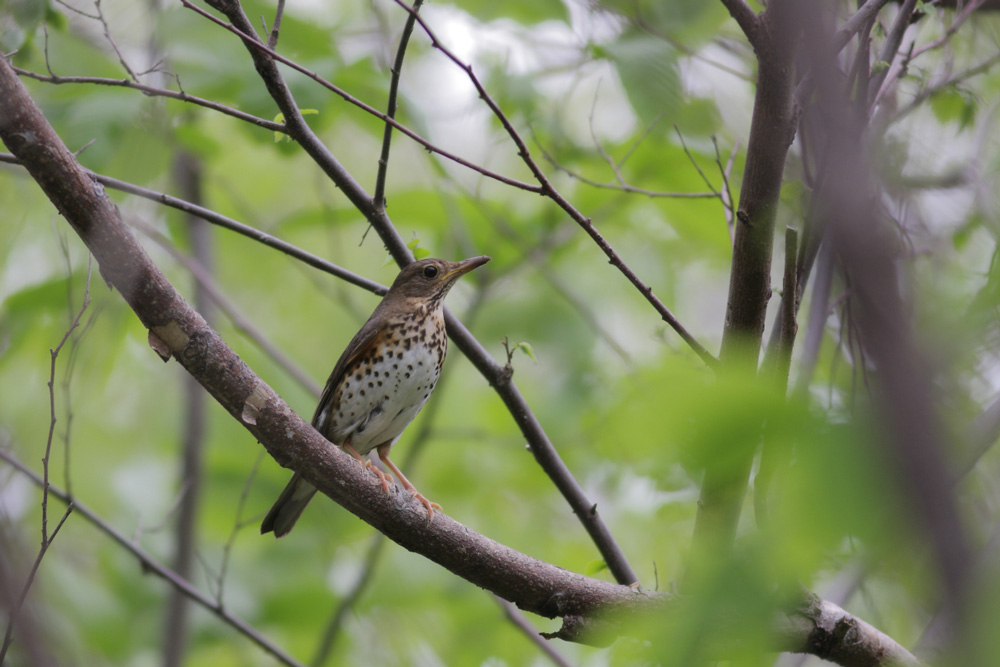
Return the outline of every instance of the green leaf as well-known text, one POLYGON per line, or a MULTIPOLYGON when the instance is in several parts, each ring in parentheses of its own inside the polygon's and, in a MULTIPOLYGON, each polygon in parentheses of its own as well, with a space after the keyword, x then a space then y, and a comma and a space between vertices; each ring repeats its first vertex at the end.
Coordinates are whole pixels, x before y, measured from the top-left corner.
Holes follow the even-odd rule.
POLYGON ((512 21, 522 24, 535 24, 547 21, 566 21, 567 13, 565 5, 558 0, 511 0, 501 3, 494 2, 490 0, 467 0, 458 6, 480 20, 486 22, 499 20, 506 21, 512 21))
POLYGON ((593 560, 588 563, 585 569, 585 574, 588 576, 593 576, 609 569, 608 568, 607 563, 602 559, 596 559, 598 560, 593 560))
POLYGON ((521 351, 536 363, 538 363, 537 359, 535 355, 534 350, 531 344, 523 341, 516 344, 513 351, 521 351))
POLYGON ((596 54, 609 60, 615 67, 631 103, 643 124, 648 125, 661 116, 673 117, 682 102, 681 84, 676 68, 676 50, 668 43, 656 37, 641 34, 624 36, 616 42, 594 50, 596 54))
MULTIPOLYGON (((274 140, 276 144, 283 141, 291 141, 291 137, 287 134, 283 132, 275 131, 274 134, 274 140)), ((316 115, 320 113, 317 109, 308 108, 304 109, 299 109, 300 114, 304 116, 307 115, 316 115)), ((283 113, 279 112, 273 119, 274 122, 284 124, 285 120, 285 117, 283 113)))
POLYGON ((949 88, 932 94, 930 101, 930 108, 939 122, 946 123, 957 123, 960 129, 964 129, 972 123, 975 118, 977 105, 974 97, 966 91, 956 88, 949 88))
POLYGON ((413 254, 415 259, 418 260, 423 259, 430 256, 430 250, 420 247, 420 238, 414 233, 413 238, 407 244, 407 248, 409 248, 413 254))

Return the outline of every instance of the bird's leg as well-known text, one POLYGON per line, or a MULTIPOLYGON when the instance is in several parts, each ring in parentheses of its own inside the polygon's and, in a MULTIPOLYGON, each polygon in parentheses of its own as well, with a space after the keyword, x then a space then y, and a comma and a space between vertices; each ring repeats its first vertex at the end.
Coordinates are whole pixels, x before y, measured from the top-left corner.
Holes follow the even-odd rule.
POLYGON ((388 493, 389 485, 393 480, 390 475, 374 467, 370 460, 364 457, 351 445, 349 441, 345 441, 342 447, 364 467, 372 471, 379 479, 385 492, 388 493))
POLYGON ((420 493, 416 489, 408 480, 392 461, 388 457, 391 444, 379 446, 377 450, 379 458, 398 478, 406 490, 414 495, 416 499, 424 505, 428 511, 429 519, 433 520, 433 514, 435 509, 440 510, 442 509, 440 505, 434 502, 430 501, 420 493))

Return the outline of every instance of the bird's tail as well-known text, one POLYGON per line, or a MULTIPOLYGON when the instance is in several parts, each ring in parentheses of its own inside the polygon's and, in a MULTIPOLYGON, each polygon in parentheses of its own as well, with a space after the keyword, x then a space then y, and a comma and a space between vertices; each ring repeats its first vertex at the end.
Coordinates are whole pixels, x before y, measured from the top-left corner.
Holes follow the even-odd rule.
POLYGON ((290 532, 306 507, 317 491, 317 489, 301 477, 299 473, 295 473, 281 494, 264 519, 261 526, 261 535, 273 531, 276 538, 281 537, 290 532))

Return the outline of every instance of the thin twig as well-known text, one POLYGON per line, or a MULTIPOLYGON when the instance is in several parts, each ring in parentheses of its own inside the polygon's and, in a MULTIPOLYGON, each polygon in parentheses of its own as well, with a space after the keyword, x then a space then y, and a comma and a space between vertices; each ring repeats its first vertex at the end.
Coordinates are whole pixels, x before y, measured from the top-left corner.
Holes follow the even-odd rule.
POLYGON ((41 541, 44 549, 49 541, 47 530, 47 509, 49 478, 49 463, 55 428, 57 422, 54 387, 55 383, 56 362, 60 352, 69 339, 74 330, 79 326, 83 315, 90 303, 90 280, 91 274, 88 269, 88 278, 86 283, 82 305, 71 321, 66 331, 56 347, 50 350, 50 375, 47 384, 49 392, 50 421, 44 456, 42 460, 44 485, 41 506, 42 513, 41 526, 41 541))
POLYGON ((925 87, 918 91, 911 100, 896 111, 892 118, 893 123, 912 112, 928 99, 937 93, 952 87, 973 77, 986 72, 1000 62, 1000 51, 989 58, 940 82, 925 87))
POLYGON ((111 34, 109 25, 104 15, 102 8, 102 0, 95 0, 95 7, 97 14, 96 20, 101 24, 105 38, 114 51, 120 63, 132 80, 138 81, 138 77, 133 69, 128 63, 111 34))
POLYGON ((541 637, 537 629, 529 622, 524 613, 513 604, 497 596, 492 596, 502 610, 506 619, 511 622, 518 631, 526 637, 557 667, 572 667, 572 663, 567 660, 560 652, 555 649, 553 643, 541 637))
POLYGON ((216 601, 221 609, 224 605, 224 586, 233 547, 238 533, 246 526, 257 523, 258 517, 244 520, 242 516, 249 496, 250 489, 258 471, 260 464, 264 457, 266 451, 260 450, 257 456, 241 492, 236 509, 234 523, 223 549, 221 563, 216 580, 215 590, 216 601))
POLYGON ((39 550, 17 602, 10 611, 8 625, 0 651, 0 664, 3 664, 5 656, 13 639, 13 631, 18 613, 23 605, 43 559, 59 531, 73 510, 73 503, 69 500, 67 509, 50 536, 48 532, 48 503, 50 488, 49 474, 50 470, 49 464, 56 423, 55 385, 56 363, 61 351, 70 338, 74 330, 79 326, 83 315, 90 303, 90 271, 86 283, 82 305, 72 318, 67 329, 55 348, 50 349, 50 370, 48 383, 50 420, 44 456, 42 460, 43 472, 40 480, 42 489, 41 512, 41 542, 39 550))
POLYGON ((589 219, 579 211, 553 187, 550 181, 532 157, 526 144, 511 122, 474 73, 471 65, 465 63, 441 43, 423 19, 401 0, 393 0, 413 15, 431 42, 432 47, 438 50, 464 72, 476 90, 478 95, 492 112, 517 148, 517 153, 540 185, 531 190, 548 197, 569 215, 593 240, 609 259, 609 263, 620 271, 639 291, 661 316, 709 367, 716 368, 717 360, 686 329, 667 307, 653 293, 652 288, 641 281, 635 273, 622 259, 589 219))
MULTIPOLYGON (((83 517, 90 523, 135 557, 145 571, 156 575, 197 603, 250 640, 281 663, 293 667, 305 667, 261 634, 248 623, 224 609, 221 605, 201 592, 189 581, 179 576, 169 568, 159 562, 88 508, 76 500, 72 500, 58 487, 50 484, 49 489, 51 495, 68 504, 72 502, 75 513, 83 517)), ((43 478, 23 464, 10 453, 0 449, 0 458, 23 474, 32 482, 42 488, 45 484, 43 478)))
POLYGON ((971 0, 971 1, 963 3, 951 24, 946 29, 943 35, 939 38, 921 47, 914 50, 911 55, 911 59, 915 58, 927 52, 941 47, 955 34, 960 26, 983 4, 984 0, 971 0))
POLYGON ((148 85, 127 79, 116 79, 97 77, 73 76, 58 76, 50 72, 48 76, 35 72, 12 66, 15 72, 20 76, 56 85, 69 84, 94 85, 126 88, 139 91, 148 96, 169 98, 201 106, 252 124, 267 130, 284 133, 288 132, 284 124, 264 119, 214 101, 180 92, 148 85))
POLYGON ((440 148, 379 110, 363 102, 314 72, 279 54, 255 37, 216 17, 187 0, 180 0, 184 6, 241 38, 246 45, 263 53, 274 60, 283 64, 308 77, 337 95, 349 103, 380 119, 418 143, 428 150, 494 180, 526 191, 540 193, 541 189, 537 186, 514 179, 492 171, 440 148))
POLYGON ((673 126, 682 146, 683 150, 689 161, 695 169, 711 192, 714 197, 722 199, 719 192, 708 178, 688 148, 681 132, 675 123, 673 126))
POLYGON ((284 12, 285 0, 278 0, 274 22, 269 36, 267 44, 270 49, 275 49, 278 42, 283 15, 284 12))
MULTIPOLYGON (((335 276, 348 283, 362 288, 379 295, 384 295, 388 288, 376 282, 345 269, 258 229, 249 226, 205 208, 179 198, 90 171, 92 177, 103 185, 147 199, 196 216, 211 223, 225 228, 270 247, 274 248, 308 265, 335 276)), ((19 165, 20 161, 9 153, 0 153, 0 162, 19 165)))
POLYGON ((734 237, 736 216, 735 203, 732 196, 729 177, 732 169, 739 146, 739 141, 735 142, 725 165, 722 164, 716 135, 712 135, 712 140, 715 153, 715 160, 720 172, 723 183, 722 187, 719 192, 719 196, 722 202, 731 244, 734 242, 734 237))
POLYGON ((546 151, 543 155, 557 170, 561 171, 573 179, 590 186, 601 189, 611 190, 654 198, 697 199, 709 199, 718 198, 718 194, 710 192, 702 193, 667 192, 650 190, 626 184, 605 183, 593 180, 569 169, 556 161, 546 151))
MULTIPOLYGON (((42 561, 53 541, 75 508, 73 502, 69 502, 65 511, 50 537, 43 540, 18 599, 8 615, 8 624, 0 651, 0 665, 4 664, 6 654, 13 641, 13 632, 17 618, 30 590, 42 561)), ((47 481, 42 487, 47 494, 48 488, 47 481)), ((4 457, 7 452, 0 452, 4 457)))
MULTIPOLYGON (((898 12, 894 22, 879 53, 878 61, 892 66, 895 60, 904 36, 910 25, 911 19, 916 6, 917 0, 904 0, 898 12)), ((874 109, 892 80, 888 77, 891 66, 873 74, 870 80, 868 91, 869 108, 874 109)))
MULTIPOLYGON (((398 90, 406 51, 416 20, 416 15, 422 4, 423 0, 414 0, 413 13, 408 16, 403 28, 391 73, 386 113, 387 117, 394 119, 396 114, 398 90)), ((373 202, 378 209, 385 210, 385 189, 393 127, 390 123, 386 123, 384 130, 382 146, 378 164, 378 168, 373 196, 373 202)))
POLYGON ((619 163, 623 167, 630 158, 642 143, 652 132, 655 127, 663 117, 663 112, 659 112, 647 125, 643 131, 627 149, 619 163))

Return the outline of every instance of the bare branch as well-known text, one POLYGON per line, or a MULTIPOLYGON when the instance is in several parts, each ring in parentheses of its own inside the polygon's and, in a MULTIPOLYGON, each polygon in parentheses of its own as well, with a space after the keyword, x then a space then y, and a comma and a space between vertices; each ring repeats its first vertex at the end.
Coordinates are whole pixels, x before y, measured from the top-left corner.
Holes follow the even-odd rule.
POLYGON ((735 202, 732 196, 730 184, 730 177, 737 153, 740 145, 739 141, 735 141, 725 165, 722 164, 717 139, 713 134, 712 140, 715 151, 716 163, 719 169, 723 182, 723 186, 720 191, 720 198, 723 205, 725 217, 730 238, 730 243, 734 243, 734 234, 736 218, 736 207, 735 202))
POLYGON ((194 104, 247 122, 270 131, 286 133, 285 125, 257 117, 239 110, 210 100, 187 94, 183 90, 179 92, 157 87, 126 79, 113 79, 97 77, 73 77, 59 76, 52 74, 48 76, 13 66, 14 71, 20 76, 56 85, 67 84, 93 85, 115 87, 120 87, 137 90, 148 96, 155 97, 164 97, 194 104))
MULTIPOLYGON (((13 641, 13 633, 18 617, 30 590, 42 561, 52 543, 62 527, 74 509, 74 504, 68 501, 67 508, 50 536, 43 540, 17 601, 11 608, 8 617, 8 624, 0 650, 0 664, 4 664, 4 659, 13 641)), ((46 500, 50 487, 47 481, 41 480, 46 500)), ((0 457, 7 454, 0 449, 0 457)))
POLYGON ((850 39, 860 32, 875 19, 879 11, 887 4, 889 0, 867 0, 841 27, 833 37, 833 50, 838 52, 849 43, 850 39))
MULTIPOLYGON (((775 220, 786 156, 795 134, 796 122, 793 89, 794 52, 799 36, 794 0, 771 0, 759 21, 759 30, 750 38, 758 57, 758 81, 739 203, 720 361, 731 368, 757 369, 765 322, 766 307, 771 295, 770 274, 775 220)), ((723 465, 707 467, 702 485, 693 538, 693 551, 698 554, 718 554, 730 551, 746 490, 754 454, 754 445, 743 444, 723 465)))
POLYGON ((620 271, 658 312, 663 320, 678 333, 681 337, 709 367, 715 368, 716 360, 687 330, 659 298, 654 295, 651 287, 642 282, 632 269, 626 264, 592 222, 555 189, 538 164, 534 161, 526 144, 511 122, 474 73, 472 66, 465 63, 443 45, 423 19, 401 0, 393 0, 415 18, 431 41, 431 45, 443 54, 465 73, 480 97, 498 120, 514 144, 519 155, 539 184, 539 188, 531 190, 549 198, 568 214, 586 232, 609 259, 609 263, 620 271))
POLYGON ((743 0, 721 0, 723 4, 737 23, 746 36, 749 43, 755 46, 758 38, 759 30, 759 18, 748 4, 743 0))
POLYGON ((281 24, 284 12, 285 0, 278 0, 277 5, 274 22, 269 36, 267 44, 270 49, 275 49, 277 45, 280 33, 281 24))
MULTIPOLYGON (((917 0, 904 0, 879 54, 878 61, 891 65, 896 59, 897 54, 905 33, 910 25, 912 16, 916 6, 917 0)), ((868 93, 869 107, 874 108, 884 92, 884 85, 890 82, 888 76, 891 68, 887 67, 873 74, 869 83, 868 93)))
MULTIPOLYGON (((637 579, 626 558, 592 503, 559 456, 543 429, 506 371, 446 308, 445 317, 449 335, 491 385, 496 389, 527 440, 536 459, 573 509, 618 580, 631 583, 637 579)), ((370 222, 398 264, 405 265, 413 261, 412 253, 384 212, 376 209, 370 196, 335 158, 304 121, 286 84, 275 64, 275 59, 260 49, 252 37, 244 37, 244 42, 267 89, 286 117, 291 135, 341 189, 352 203, 370 222)), ((212 0, 213 6, 224 12, 237 27, 231 30, 244 35, 254 32, 238 1, 212 0)))
MULTIPOLYGON (((182 199, 93 172, 87 171, 88 176, 102 185, 147 199, 193 215, 280 251, 308 265, 335 276, 346 282, 380 295, 385 294, 387 288, 376 282, 352 272, 262 231, 182 199)), ((11 154, 0 153, 0 162, 21 165, 21 161, 11 154)))
POLYGON ((132 80, 138 81, 138 77, 126 60, 111 34, 109 25, 104 15, 102 8, 102 0, 95 0, 96 18, 103 30, 104 37, 115 53, 119 62, 132 80))
MULTIPOLYGON (((429 524, 424 506, 404 493, 386 494, 380 484, 291 410, 282 400, 241 361, 181 298, 123 224, 115 207, 82 169, 49 126, 5 61, 0 60, 0 138, 10 147, 98 260, 103 277, 119 291, 150 333, 151 346, 165 359, 173 357, 190 373, 281 463, 297 470, 324 493, 410 551, 418 552, 460 577, 497 594, 525 609, 547 617, 562 617, 567 621, 557 635, 578 640, 588 639, 578 631, 591 627, 614 635, 638 627, 629 617, 661 612, 675 603, 675 597, 588 578, 524 555, 491 540, 439 513, 429 524)), ((287 664, 295 664, 251 628, 159 564, 81 506, 76 509, 137 557, 146 567, 178 587, 287 664)), ((800 610, 776 628, 783 644, 791 650, 818 650, 809 643, 816 615, 800 610)), ((1 450, 0 457, 29 475, 39 486, 45 482, 1 450)), ((834 635, 832 641, 849 649, 855 645, 854 635, 834 635)))
MULTIPOLYGON (((541 192, 539 187, 513 179, 492 171, 438 147, 384 113, 361 101, 319 75, 274 51, 256 37, 248 20, 243 26, 244 30, 219 19, 187 0, 180 0, 184 6, 241 38, 254 57, 262 54, 303 74, 355 106, 380 119, 432 152, 494 180, 531 192, 541 192)), ((279 105, 285 115, 286 123, 293 122, 295 126, 295 139, 301 143, 308 134, 305 130, 307 126, 297 107, 291 104, 291 95, 282 81, 279 88, 280 76, 264 80, 271 85, 269 91, 280 98, 279 105)), ((219 10, 236 12, 245 19, 241 6, 231 0, 212 0, 209 4, 219 10)), ((303 143, 304 148, 316 159, 314 147, 303 143)), ((358 209, 365 213, 368 206, 358 209)), ((329 161, 327 157, 320 165, 329 161)))
MULTIPOLYGON (((403 28, 391 73, 386 115, 394 120, 397 109, 397 100, 398 90, 405 54, 416 19, 416 14, 419 10, 423 0, 414 0, 413 13, 408 16, 403 28)), ((387 123, 384 130, 383 140, 373 197, 376 208, 385 211, 385 189, 393 125, 387 123)))
POLYGON ((558 651, 554 647, 551 642, 545 640, 517 607, 511 603, 498 597, 494 596, 494 600, 498 603, 508 621, 526 637, 557 667, 573 667, 571 663, 558 651))
MULTIPOLYGON (((243 635, 255 643, 281 663, 290 667, 305 667, 258 632, 249 624, 226 610, 219 603, 200 592, 190 582, 163 565, 87 507, 75 500, 71 501, 64 491, 50 484, 49 489, 51 494, 69 505, 72 501, 73 510, 135 557, 146 571, 159 577, 243 635)), ((39 487, 44 486, 44 480, 9 453, 0 448, 0 458, 23 474, 39 487)))

